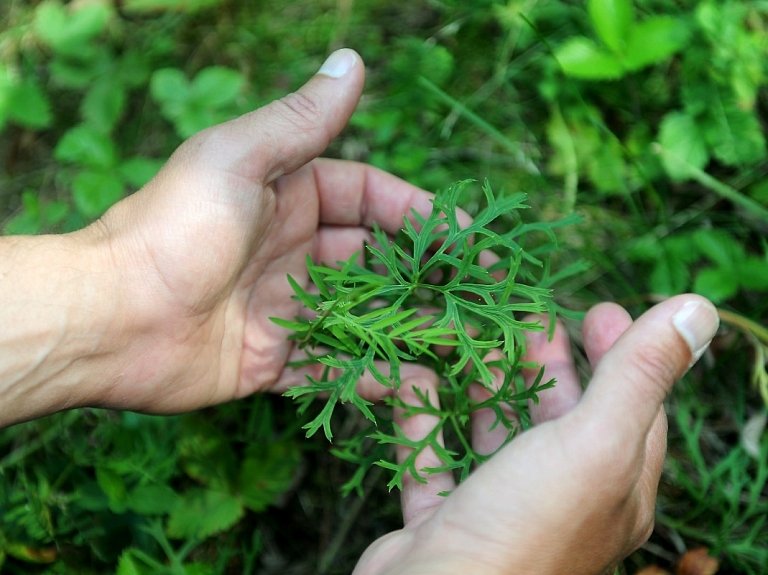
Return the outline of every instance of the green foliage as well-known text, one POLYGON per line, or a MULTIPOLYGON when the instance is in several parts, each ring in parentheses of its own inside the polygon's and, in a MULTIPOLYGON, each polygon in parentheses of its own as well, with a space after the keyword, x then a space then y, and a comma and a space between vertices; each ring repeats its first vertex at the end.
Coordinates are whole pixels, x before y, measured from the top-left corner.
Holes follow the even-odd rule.
POLYGON ((164 117, 173 123, 180 137, 186 138, 203 129, 230 119, 234 116, 233 107, 244 85, 244 77, 239 72, 221 67, 211 67, 201 70, 190 83, 180 69, 159 69, 153 74, 151 82, 151 94, 160 105, 164 117))
MULTIPOLYGON (((521 386, 520 373, 525 347, 525 331, 542 331, 541 323, 521 319, 525 314, 556 313, 551 291, 555 281, 583 269, 578 263, 552 276, 548 261, 540 259, 555 248, 553 228, 566 223, 522 223, 518 212, 525 208, 523 193, 496 198, 487 183, 482 187, 487 205, 464 229, 459 224, 456 209, 468 182, 459 183, 436 196, 429 218, 413 213, 414 220, 405 217, 403 233, 392 243, 380 229, 374 229, 375 245, 368 245, 361 265, 356 254, 338 269, 308 261, 308 270, 318 294, 312 295, 291 279, 297 297, 316 318, 291 321, 275 318, 274 322, 293 331, 291 338, 325 369, 320 380, 308 376, 308 385, 291 388, 286 395, 297 399, 303 412, 320 393, 329 396, 323 410, 305 426, 309 437, 322 428, 331 441, 331 418, 337 403, 353 403, 371 423, 377 422, 368 402, 356 393, 357 381, 367 372, 380 384, 398 390, 403 385, 401 370, 404 362, 416 362, 429 366, 441 380, 439 409, 432 405, 428 397, 422 397, 423 406, 411 407, 396 398, 391 403, 405 409, 405 413, 433 413, 439 422, 434 432, 420 442, 411 442, 397 429, 377 427, 369 436, 384 444, 404 444, 415 450, 402 466, 387 460, 377 463, 395 472, 389 486, 399 486, 406 471, 424 481, 414 463, 416 456, 428 446, 436 448, 447 467, 467 476, 473 464, 488 458, 471 449, 466 427, 473 410, 492 407, 499 419, 496 424, 507 427, 510 440, 519 429, 503 415, 503 404, 525 415, 527 401, 536 398, 536 392, 553 384, 540 382, 527 390, 521 386), (436 433, 444 429, 459 435, 460 452, 452 452, 436 445, 436 433), (469 400, 468 391, 472 384, 480 384, 490 392, 492 398, 482 402, 469 400), (538 233, 551 243, 524 249, 538 233), (502 358, 489 362, 489 352, 499 349, 502 358), (450 350, 440 355, 435 347, 445 346, 450 350), (491 375, 491 365, 502 375, 491 375), (383 371, 377 361, 388 365, 383 371)), ((341 452, 344 458, 361 460, 357 444, 348 441, 341 452)))
MULTIPOLYGON (((546 254, 555 270, 584 258, 593 265, 587 273, 561 279, 550 303, 581 311, 599 299, 629 303, 634 316, 651 300, 693 289, 719 301, 724 327, 712 350, 670 400, 670 452, 653 543, 661 555, 641 551, 627 562, 626 572, 677 554, 681 546, 709 545, 720 555, 725 573, 765 573, 764 505, 768 495, 760 461, 742 447, 743 429, 768 403, 766 247, 768 204, 763 123, 768 55, 768 11, 763 0, 491 0, 480 2, 383 2, 200 0, 46 1, 16 0, 0 3, 0 226, 8 234, 76 230, 151 178, 184 135, 263 104, 301 85, 333 48, 345 45, 358 49, 367 65, 366 91, 352 122, 326 154, 378 165, 430 191, 473 173, 529 195, 526 221, 556 221, 577 210, 585 223, 560 229, 558 248, 546 254)), ((391 425, 390 407, 367 406, 378 427, 356 410, 308 399, 305 412, 297 419, 291 402, 247 402, 170 420, 89 411, 60 415, 0 432, 0 562, 3 573, 348 573, 369 541, 400 524, 399 510, 381 480, 392 443, 405 441, 391 425), (298 440, 299 429, 331 412, 335 459, 320 436, 298 440), (183 502, 209 511, 216 522, 176 519, 177 534, 168 528, 183 502), (338 486, 364 497, 339 505, 338 486)), ((397 353, 413 355, 427 342, 400 340, 436 327, 400 309, 375 329, 377 342, 397 341, 397 353), (407 329, 390 337, 395 323, 407 329)), ((443 381, 440 416, 471 408, 460 403, 463 372, 443 381)), ((462 421, 440 420, 449 441, 445 457, 462 474, 462 421)), ((473 215, 483 210, 485 194, 470 185, 457 201, 473 215)), ((523 260, 521 283, 539 288, 545 270, 523 260)), ((446 346, 449 355, 420 354, 418 361, 437 367, 458 356, 457 346, 446 346)), ((341 323, 327 327, 330 341, 362 343, 341 323)), ((515 217, 501 217, 491 228, 500 236, 521 223, 515 217)), ((537 233, 521 248, 542 260, 534 251, 547 237, 537 233)), ((340 279, 317 261, 318 277, 329 283, 340 279)), ((767 434, 763 426, 750 443, 764 449, 767 434)), ((507 398, 518 392, 516 379, 507 389, 507 398)), ((405 234, 395 244, 409 245, 405 234)))
POLYGON ((566 74, 573 77, 590 80, 604 80, 620 78, 625 74, 665 61, 685 46, 689 34, 687 26, 678 19, 665 16, 651 16, 639 22, 635 22, 634 9, 631 0, 589 0, 587 4, 589 16, 596 33, 607 49, 601 48, 590 39, 583 37, 573 37, 557 49, 555 56, 566 74))

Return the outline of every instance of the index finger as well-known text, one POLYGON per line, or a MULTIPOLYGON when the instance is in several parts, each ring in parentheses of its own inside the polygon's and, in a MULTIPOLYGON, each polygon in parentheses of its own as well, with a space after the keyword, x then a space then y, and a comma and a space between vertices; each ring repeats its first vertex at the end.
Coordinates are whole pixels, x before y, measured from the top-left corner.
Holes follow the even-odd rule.
MULTIPOLYGON (((433 195, 397 177, 375 167, 357 162, 320 158, 311 163, 320 206, 320 223, 330 225, 372 227, 374 223, 393 236, 403 227, 403 216, 411 217, 411 209, 426 218, 432 211, 432 201, 433 195)), ((457 217, 463 228, 471 223, 471 217, 462 210, 457 210, 457 217)))

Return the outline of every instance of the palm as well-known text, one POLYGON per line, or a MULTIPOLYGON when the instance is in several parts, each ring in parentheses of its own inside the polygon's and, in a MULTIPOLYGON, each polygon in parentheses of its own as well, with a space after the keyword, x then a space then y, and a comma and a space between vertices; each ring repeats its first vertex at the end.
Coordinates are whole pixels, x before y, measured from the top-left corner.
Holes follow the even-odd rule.
POLYGON ((431 209, 430 195, 384 172, 357 163, 318 159, 263 186, 240 173, 238 166, 197 174, 197 183, 183 178, 169 186, 170 177, 161 177, 103 218, 113 236, 120 236, 121 209, 143 210, 142 226, 133 226, 117 252, 138 271, 129 283, 144 294, 142 315, 150 318, 156 329, 154 346, 159 352, 139 359, 130 378, 143 382, 143 394, 133 393, 129 405, 116 393, 110 401, 111 405, 158 412, 177 411, 226 401, 264 390, 282 391, 305 380, 302 372, 286 368, 287 361, 301 357, 286 338, 288 332, 270 321, 270 317, 296 318, 301 305, 294 299, 287 278, 288 274, 301 284, 307 284, 306 256, 332 264, 360 250, 374 222, 393 234, 402 226, 402 218, 413 209, 424 213, 431 209), (174 380, 173 395, 167 395, 163 381, 174 380), (183 210, 168 210, 164 206, 183 206, 183 210), (210 187, 219 192, 211 199, 210 187))

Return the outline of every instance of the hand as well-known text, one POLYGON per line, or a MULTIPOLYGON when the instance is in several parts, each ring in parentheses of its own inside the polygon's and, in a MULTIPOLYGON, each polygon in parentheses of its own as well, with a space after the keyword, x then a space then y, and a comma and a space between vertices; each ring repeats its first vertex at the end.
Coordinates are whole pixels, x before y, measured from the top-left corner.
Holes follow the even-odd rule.
MULTIPOLYGON (((431 211, 431 195, 375 168, 351 162, 315 159, 346 124, 356 106, 364 83, 363 63, 353 50, 339 50, 328 59, 317 75, 297 92, 256 111, 197 134, 180 146, 157 176, 141 190, 112 207, 99 221, 74 235, 2 240, 0 247, 0 292, 10 304, 0 309, 0 323, 16 326, 0 337, 6 360, 0 360, 0 390, 8 399, 0 416, 0 426, 68 407, 89 405, 163 413, 185 411, 266 390, 281 391, 305 381, 304 372, 286 368, 286 362, 301 356, 287 339, 288 331, 273 324, 269 317, 295 318, 301 311, 286 278, 288 274, 301 284, 308 283, 305 256, 332 264, 360 251, 374 221, 386 232, 396 233, 413 209, 426 217, 431 211)), ((371 379, 362 381, 360 394, 373 400, 387 391, 371 379)))
MULTIPOLYGON (((534 428, 521 434, 456 489, 450 472, 430 475, 426 486, 409 477, 403 484, 402 501, 405 527, 376 541, 361 558, 354 575, 391 574, 459 574, 598 575, 613 566, 647 540, 653 527, 655 498, 666 449, 666 418, 661 404, 674 383, 704 351, 719 325, 715 308, 698 296, 678 296, 654 307, 633 324, 627 313, 615 304, 601 304, 590 311, 583 324, 584 347, 595 375, 582 396, 565 331, 558 325, 551 343, 544 334, 531 334, 527 360, 546 365, 544 380, 558 379, 555 388, 541 392, 539 405, 530 405, 534 428), (455 489, 447 498, 437 494, 455 489)), ((473 423, 475 450, 489 453, 498 448, 506 435, 488 431, 495 417, 478 412, 473 423)), ((423 397, 437 398, 436 381, 424 377, 404 382, 400 392, 407 404, 420 404, 413 387, 422 389, 423 397)), ((423 438, 436 424, 427 414, 397 421, 411 440, 423 438)), ((424 450, 417 464, 421 469, 441 465, 433 450, 424 450)), ((400 448, 399 459, 407 457, 407 448, 400 448)), ((525 373, 529 386, 535 373, 525 373)))
MULTIPOLYGON (((109 244, 115 270, 120 270, 121 298, 131 307, 126 311, 143 323, 141 338, 131 345, 135 349, 119 380, 102 402, 107 405, 156 412, 180 411, 242 397, 257 391, 283 391, 304 381, 304 373, 286 368, 286 361, 298 358, 285 330, 271 323, 270 316, 292 319, 301 312, 286 278, 289 274, 301 284, 307 284, 306 256, 333 264, 362 249, 373 222, 394 235, 413 208, 426 216, 431 210, 430 195, 377 169, 357 163, 315 159, 346 124, 359 99, 364 81, 363 63, 352 50, 340 50, 301 90, 246 116, 202 132, 183 144, 156 178, 142 190, 110 210, 98 224, 98 232, 109 244)), ((371 383, 367 396, 381 396, 385 390, 371 383)))

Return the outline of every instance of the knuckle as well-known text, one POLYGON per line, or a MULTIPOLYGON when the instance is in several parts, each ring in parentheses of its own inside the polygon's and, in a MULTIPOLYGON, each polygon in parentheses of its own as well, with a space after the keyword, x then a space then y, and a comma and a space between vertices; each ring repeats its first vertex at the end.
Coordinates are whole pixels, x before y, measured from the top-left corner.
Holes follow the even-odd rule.
POLYGON ((303 129, 316 124, 320 118, 321 114, 320 109, 314 100, 300 92, 295 92, 285 96, 278 101, 283 112, 284 117, 295 127, 303 129))
POLYGON ((671 384, 679 377, 678 366, 683 360, 678 351, 671 347, 665 347, 659 343, 645 346, 626 359, 626 373, 632 374, 638 381, 644 384, 637 389, 643 390, 647 385, 654 386, 648 390, 655 392, 661 398, 665 397, 671 384))

